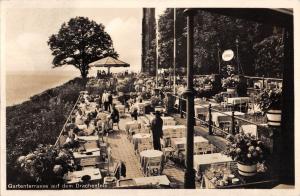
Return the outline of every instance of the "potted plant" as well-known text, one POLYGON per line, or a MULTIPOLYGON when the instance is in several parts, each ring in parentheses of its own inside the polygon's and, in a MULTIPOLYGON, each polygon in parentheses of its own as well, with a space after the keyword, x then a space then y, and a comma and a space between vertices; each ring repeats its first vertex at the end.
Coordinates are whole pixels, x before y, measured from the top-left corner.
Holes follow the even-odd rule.
POLYGON ((280 88, 275 88, 277 89, 273 89, 265 90, 258 94, 257 100, 260 107, 262 111, 266 114, 268 121, 268 125, 275 126, 280 126, 281 124, 281 114, 282 94, 282 89, 280 88))
POLYGON ((236 89, 239 82, 239 79, 233 76, 231 76, 225 79, 223 79, 222 84, 223 88, 227 88, 227 92, 234 93, 236 92, 236 89))
POLYGON ((213 77, 209 75, 209 76, 204 77, 203 82, 205 91, 206 90, 211 90, 212 88, 212 83, 214 82, 214 78, 213 77))
POLYGON ((262 141, 257 140, 254 136, 252 136, 249 134, 244 134, 242 131, 241 133, 234 135, 236 136, 228 135, 227 138, 228 141, 226 149, 223 153, 230 157, 235 161, 237 161, 238 171, 240 175, 247 176, 254 176, 257 172, 257 163, 265 163, 266 157, 268 153, 267 154, 267 149, 264 145, 262 141))

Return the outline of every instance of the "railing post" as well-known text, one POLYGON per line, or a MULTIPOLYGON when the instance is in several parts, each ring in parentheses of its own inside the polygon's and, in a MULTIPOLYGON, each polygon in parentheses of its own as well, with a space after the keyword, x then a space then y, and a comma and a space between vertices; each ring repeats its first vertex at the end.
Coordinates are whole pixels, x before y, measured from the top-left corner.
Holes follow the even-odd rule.
POLYGON ((264 84, 264 79, 265 81, 264 76, 263 74, 262 81, 262 86, 263 90, 265 86, 264 84))
POLYGON ((234 115, 234 111, 232 111, 232 115, 231 118, 232 116, 231 121, 231 134, 235 135, 235 122, 234 115))
POLYGON ((209 135, 212 135, 213 134, 212 127, 212 117, 211 104, 209 104, 209 112, 208 110, 209 114, 208 112, 209 117, 208 115, 209 118, 208 123, 209 123, 208 127, 209 131, 209 135))

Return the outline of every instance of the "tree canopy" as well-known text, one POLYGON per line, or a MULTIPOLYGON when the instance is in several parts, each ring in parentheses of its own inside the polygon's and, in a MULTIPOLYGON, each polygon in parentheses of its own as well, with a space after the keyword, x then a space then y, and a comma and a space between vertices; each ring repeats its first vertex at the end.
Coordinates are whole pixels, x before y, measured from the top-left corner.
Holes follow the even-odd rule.
MULTIPOLYGON (((218 46, 220 51, 221 70, 226 69, 228 63, 237 69, 237 48, 238 50, 239 63, 244 75, 251 75, 275 77, 282 76, 283 70, 282 58, 283 54, 283 43, 281 38, 283 31, 281 28, 273 26, 235 18, 199 10, 194 18, 195 23, 194 34, 194 70, 196 74, 205 74, 218 73, 218 46), (230 62, 225 62, 221 60, 222 51, 229 49, 234 50, 235 58, 230 62), (235 44, 238 39, 238 45, 235 44)), ((173 9, 167 8, 159 19, 158 27, 159 33, 159 67, 166 68, 173 67, 173 30, 174 20, 173 9)), ((186 18, 183 13, 184 9, 176 9, 176 43, 177 41, 176 61, 177 73, 182 67, 186 67, 186 18)))
POLYGON ((98 24, 94 21, 86 17, 76 17, 70 19, 67 23, 63 23, 57 34, 51 35, 47 43, 52 51, 52 55, 54 56, 53 63, 54 67, 59 67, 63 65, 72 65, 79 69, 82 77, 86 78, 88 74, 89 68, 88 64, 99 59, 109 56, 116 58, 119 57, 113 46, 113 42, 109 34, 105 32, 105 28, 103 24, 98 24))

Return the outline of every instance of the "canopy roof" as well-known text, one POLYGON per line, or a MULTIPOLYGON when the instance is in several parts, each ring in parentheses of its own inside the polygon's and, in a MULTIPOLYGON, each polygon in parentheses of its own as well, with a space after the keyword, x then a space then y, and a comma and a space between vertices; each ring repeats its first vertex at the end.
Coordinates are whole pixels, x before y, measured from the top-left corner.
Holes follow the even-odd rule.
POLYGON ((119 60, 112 57, 106 57, 96 61, 89 64, 90 67, 128 67, 131 65, 129 64, 119 60))

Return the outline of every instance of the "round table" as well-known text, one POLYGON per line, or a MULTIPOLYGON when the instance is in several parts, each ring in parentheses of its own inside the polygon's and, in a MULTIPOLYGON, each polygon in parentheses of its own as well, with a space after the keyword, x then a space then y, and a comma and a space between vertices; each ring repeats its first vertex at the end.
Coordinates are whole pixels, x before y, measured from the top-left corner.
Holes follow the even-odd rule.
POLYGON ((151 134, 147 133, 138 133, 134 135, 133 134, 132 141, 134 145, 134 150, 137 150, 138 148, 138 144, 146 141, 150 141, 151 140, 150 137, 151 139, 151 134))
MULTIPOLYGON (((143 171, 145 174, 147 171, 147 163, 150 161, 158 161, 158 159, 161 163, 163 159, 163 152, 158 150, 147 150, 140 152, 140 160, 143 171)), ((162 167, 162 164, 161 165, 162 167)))
POLYGON ((126 132, 130 131, 128 130, 132 128, 134 129, 138 129, 140 126, 138 121, 134 120, 135 121, 130 121, 125 123, 125 128, 126 132))

